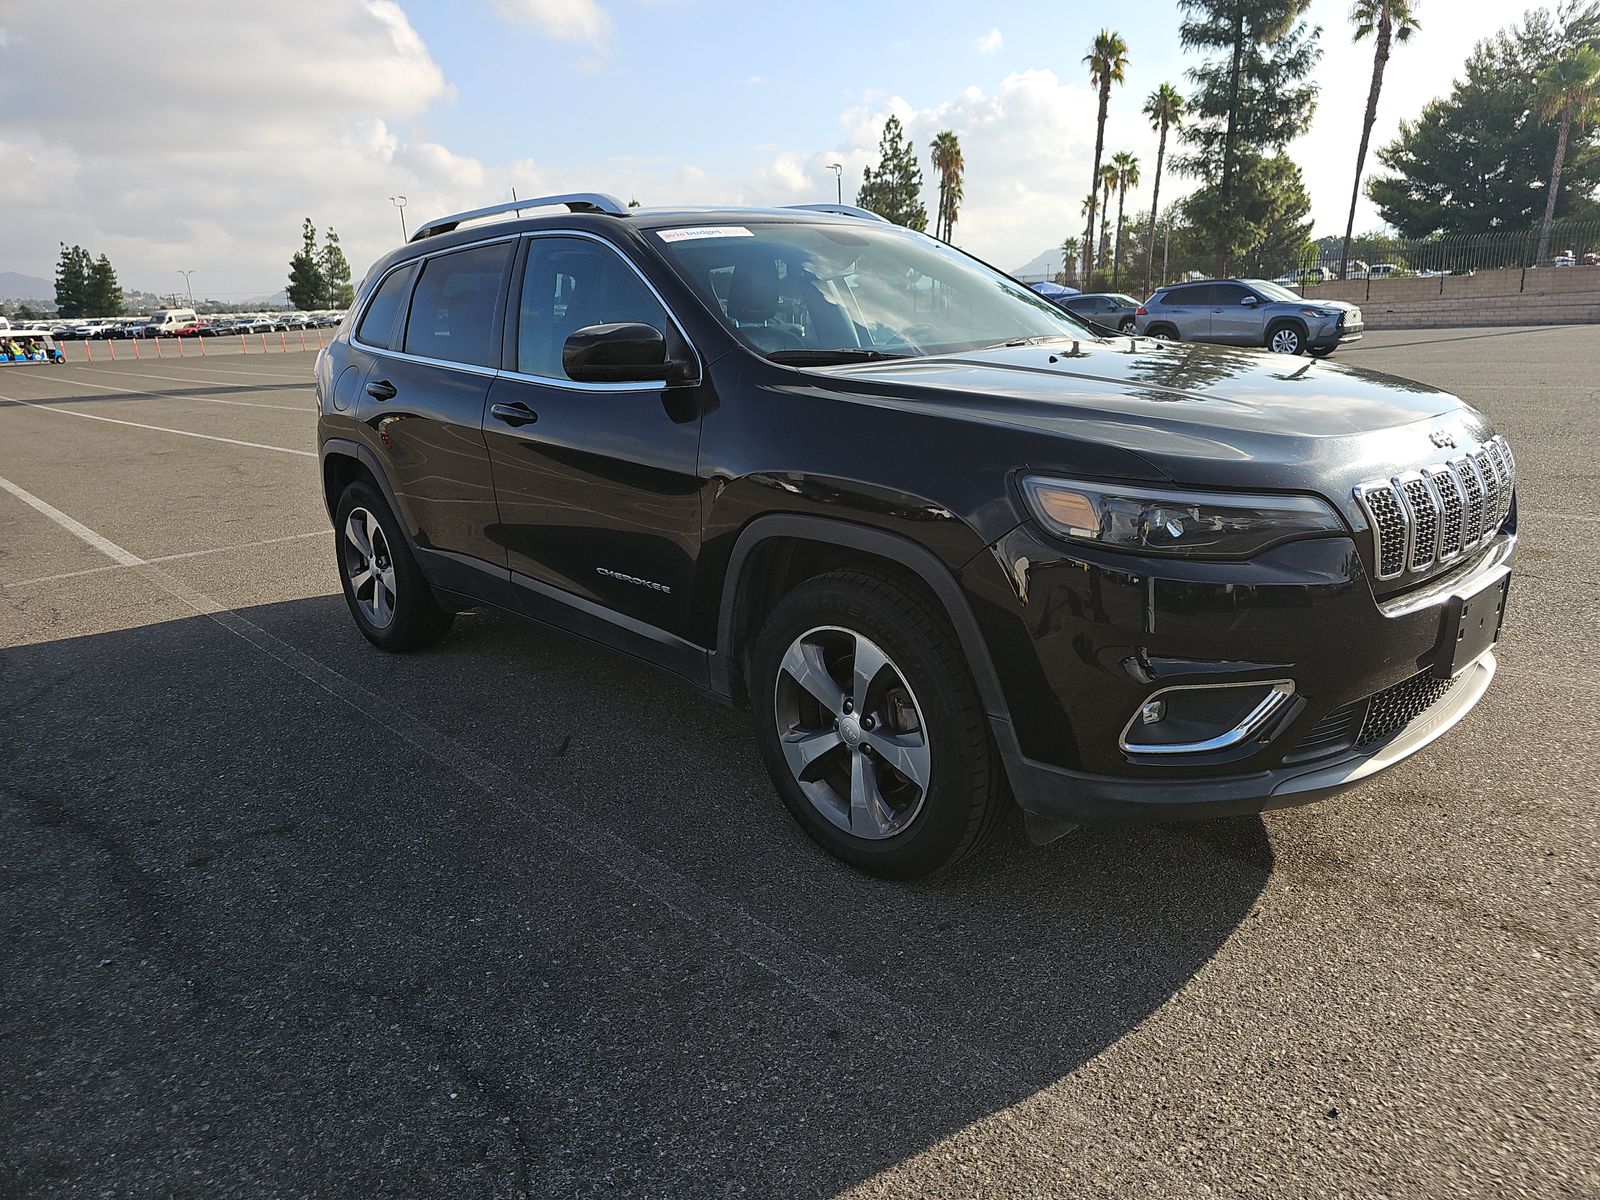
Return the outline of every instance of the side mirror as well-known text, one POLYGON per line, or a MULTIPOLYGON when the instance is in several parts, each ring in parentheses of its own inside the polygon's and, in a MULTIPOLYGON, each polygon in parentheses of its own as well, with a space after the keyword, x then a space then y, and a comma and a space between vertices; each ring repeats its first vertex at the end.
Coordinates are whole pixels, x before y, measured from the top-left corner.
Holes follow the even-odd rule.
POLYGON ((1251 294, 1247 294, 1241 302, 1244 306, 1253 307, 1258 304, 1258 298, 1251 294))
POLYGON ((679 366, 669 359, 665 334, 650 325, 630 322, 593 325, 578 329, 565 340, 562 353, 562 367, 571 380, 583 382, 670 382, 679 366))

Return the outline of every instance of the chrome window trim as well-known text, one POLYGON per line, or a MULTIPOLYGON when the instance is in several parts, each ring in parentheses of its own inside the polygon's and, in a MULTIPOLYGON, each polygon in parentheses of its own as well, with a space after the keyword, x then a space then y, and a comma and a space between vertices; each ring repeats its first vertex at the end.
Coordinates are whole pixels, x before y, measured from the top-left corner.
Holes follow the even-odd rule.
MULTIPOLYGON (((556 237, 577 238, 597 243, 607 249, 634 273, 658 303, 689 351, 695 366, 694 378, 670 386, 681 387, 698 386, 704 379, 704 360, 678 317, 643 270, 608 239, 585 230, 552 228, 523 232, 516 236, 528 240, 556 237)), ((619 392, 659 391, 669 386, 665 380, 653 381, 591 382, 577 381, 562 377, 553 377, 517 370, 500 370, 500 376, 518 381, 576 391, 619 392)), ((520 293, 515 299, 518 304, 520 334, 520 293)))
POLYGON ((1144 698, 1125 725, 1119 737, 1119 748, 1129 754, 1146 756, 1207 753, 1231 748, 1259 733, 1268 723, 1295 695, 1295 683, 1289 679, 1278 679, 1210 684, 1175 685, 1159 689, 1144 698), (1168 693, 1177 691, 1255 688, 1268 687, 1268 694, 1229 730, 1212 738, 1196 742, 1155 745, 1129 743, 1128 736, 1140 718, 1140 712, 1144 705, 1168 693))
MULTIPOLYGON (((492 374, 498 373, 493 369, 446 360, 439 360, 373 345, 360 340, 358 334, 367 312, 384 282, 396 272, 411 266, 417 266, 419 279, 421 272, 420 264, 437 257, 500 242, 514 242, 519 235, 513 233, 487 237, 470 242, 444 247, 409 257, 395 264, 385 272, 367 294, 359 307, 359 314, 351 325, 348 339, 351 344, 372 353, 385 354, 406 360, 435 365, 442 365, 492 374)), ((408 319, 411 296, 407 296, 408 319)), ((413 293, 416 281, 412 280, 413 293)))

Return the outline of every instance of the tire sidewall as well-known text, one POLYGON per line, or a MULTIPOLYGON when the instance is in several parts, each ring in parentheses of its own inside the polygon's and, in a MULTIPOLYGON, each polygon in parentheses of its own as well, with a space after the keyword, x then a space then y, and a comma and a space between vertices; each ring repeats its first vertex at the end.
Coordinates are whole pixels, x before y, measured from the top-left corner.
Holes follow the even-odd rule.
POLYGON ((376 646, 386 650, 400 650, 414 647, 425 640, 424 629, 438 611, 429 585, 423 576, 397 519, 379 489, 365 479, 357 479, 346 488, 337 506, 335 526, 336 554, 342 590, 353 619, 365 637, 376 646), (373 625, 362 610, 350 580, 349 560, 350 546, 344 532, 349 516, 357 508, 366 509, 377 521, 383 532, 395 573, 396 591, 394 617, 387 626, 380 628, 373 625))
POLYGON ((940 866, 956 850, 967 828, 973 793, 975 764, 969 762, 959 715, 950 702, 953 685, 941 663, 920 644, 914 625, 899 613, 841 586, 804 588, 779 605, 758 638, 752 661, 752 703, 760 752, 785 806, 813 839, 839 858, 870 872, 894 879, 924 875, 940 866), (880 840, 861 839, 846 833, 817 811, 795 780, 780 746, 774 704, 779 661, 794 639, 818 626, 838 626, 871 639, 887 654, 915 696, 930 744, 931 782, 919 812, 905 832, 880 840))

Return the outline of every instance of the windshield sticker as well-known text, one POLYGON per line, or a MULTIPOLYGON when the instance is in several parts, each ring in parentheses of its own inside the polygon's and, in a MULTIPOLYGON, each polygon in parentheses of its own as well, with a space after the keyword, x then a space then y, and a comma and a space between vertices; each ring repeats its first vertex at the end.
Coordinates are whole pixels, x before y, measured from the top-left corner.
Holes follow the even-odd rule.
POLYGON ((665 242, 719 238, 740 237, 754 237, 753 232, 746 227, 691 227, 687 228, 677 228, 657 231, 660 238, 665 242))

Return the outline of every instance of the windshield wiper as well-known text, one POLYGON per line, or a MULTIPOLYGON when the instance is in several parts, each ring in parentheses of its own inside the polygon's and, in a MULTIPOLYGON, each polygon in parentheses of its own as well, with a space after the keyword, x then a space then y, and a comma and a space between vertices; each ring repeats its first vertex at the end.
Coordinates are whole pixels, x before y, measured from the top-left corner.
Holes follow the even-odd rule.
POLYGON ((770 361, 785 365, 803 365, 818 366, 891 360, 912 357, 908 354, 871 349, 849 348, 831 349, 790 349, 774 351, 766 355, 770 361))

